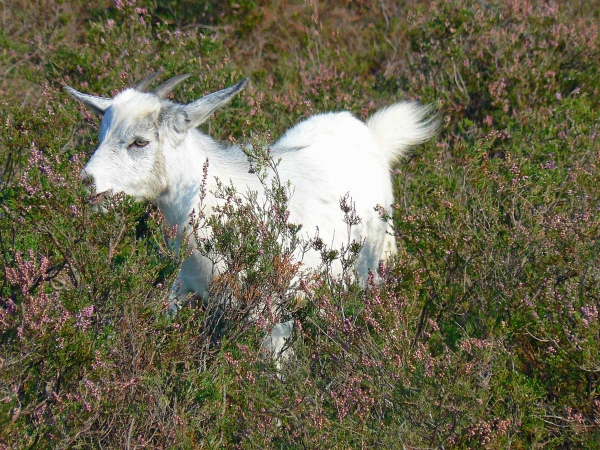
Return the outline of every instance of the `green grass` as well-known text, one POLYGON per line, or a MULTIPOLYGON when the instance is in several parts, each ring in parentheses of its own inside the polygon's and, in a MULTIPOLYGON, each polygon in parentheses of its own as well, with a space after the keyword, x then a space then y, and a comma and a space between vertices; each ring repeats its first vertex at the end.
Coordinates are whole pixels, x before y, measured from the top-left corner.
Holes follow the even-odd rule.
POLYGON ((5 1, 0 36, 0 415, 0 448, 587 448, 600 448, 600 171, 599 167, 600 41, 597 24, 600 10, 593 2, 527 2, 454 0, 435 2, 394 1, 116 2, 43 1, 5 1), (63 82, 85 92, 109 96, 161 68, 169 75, 192 73, 175 93, 175 100, 185 103, 249 75, 250 86, 204 128, 215 138, 260 144, 274 139, 299 120, 318 112, 348 110, 362 118, 399 99, 415 99, 436 105, 443 125, 436 139, 420 147, 394 170, 396 198, 391 219, 400 249, 393 266, 378 270, 383 283, 332 279, 327 271, 307 281, 303 296, 288 288, 297 268, 289 257, 298 244, 294 228, 268 213, 270 205, 285 210, 286 186, 268 185, 269 206, 254 205, 239 192, 211 223, 216 237, 203 251, 229 260, 229 270, 211 284, 212 299, 240 299, 224 312, 213 306, 192 303, 171 319, 162 313, 181 258, 164 241, 169 231, 155 207, 123 198, 102 215, 90 212, 78 174, 97 144, 98 120, 63 92, 63 82), (292 318, 296 321, 294 359, 280 370, 259 355, 266 324, 292 318), (265 308, 254 322, 244 319, 266 300, 286 306, 273 314, 265 308))

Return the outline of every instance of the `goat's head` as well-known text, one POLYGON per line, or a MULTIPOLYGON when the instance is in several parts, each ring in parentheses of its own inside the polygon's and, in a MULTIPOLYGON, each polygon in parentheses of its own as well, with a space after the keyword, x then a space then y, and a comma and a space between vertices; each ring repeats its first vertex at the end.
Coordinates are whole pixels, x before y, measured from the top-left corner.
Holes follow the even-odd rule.
POLYGON ((166 169, 165 164, 167 152, 174 151, 178 144, 182 141, 189 130, 205 122, 216 109, 230 100, 246 84, 247 78, 230 87, 210 94, 186 105, 177 104, 164 99, 178 83, 184 80, 188 75, 179 76, 166 81, 150 93, 141 91, 156 75, 151 75, 135 88, 127 89, 112 98, 99 97, 82 93, 68 86, 64 86, 71 96, 82 102, 94 112, 102 116, 99 137, 99 145, 80 175, 87 187, 95 194, 90 203, 97 206, 108 193, 124 193, 132 196, 138 200, 153 200, 167 188, 166 169))

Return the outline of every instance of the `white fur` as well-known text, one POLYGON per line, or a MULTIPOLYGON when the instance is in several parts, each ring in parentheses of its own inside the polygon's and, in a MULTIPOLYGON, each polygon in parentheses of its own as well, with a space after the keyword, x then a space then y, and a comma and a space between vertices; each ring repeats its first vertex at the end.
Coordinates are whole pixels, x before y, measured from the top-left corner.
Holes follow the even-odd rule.
MULTIPOLYGON (((340 198, 349 193, 362 220, 352 231, 352 239, 367 238, 358 262, 358 271, 361 276, 396 251, 395 239, 387 233, 387 224, 381 220, 374 208, 378 204, 388 208, 393 201, 391 163, 405 155, 411 146, 424 142, 434 134, 436 125, 428 116, 429 109, 414 103, 397 103, 378 112, 365 124, 347 112, 322 114, 311 117, 288 130, 271 148, 275 159, 282 158, 278 170, 281 180, 291 182, 294 193, 291 199, 289 222, 303 225, 302 231, 308 239, 314 237, 317 231, 324 243, 337 249, 348 242, 347 229, 339 204, 340 198)), ((111 99, 90 96, 67 88, 71 95, 104 115, 100 132, 100 145, 82 172, 82 177, 98 193, 123 192, 140 200, 151 200, 158 206, 171 226, 177 225, 180 232, 187 231, 190 211, 198 208, 204 162, 209 159, 208 194, 204 202, 208 215, 218 201, 209 193, 216 188, 216 178, 226 183, 230 180, 239 192, 263 190, 257 176, 248 172, 247 157, 235 146, 224 147, 196 129, 220 105, 224 103, 243 87, 243 83, 210 95, 188 105, 177 105, 151 94, 128 89, 111 99), (149 143, 141 149, 131 144, 138 137, 149 143)), ((209 282, 220 268, 195 251, 182 265, 179 278, 173 289, 173 295, 183 296, 192 291, 204 296, 209 282)), ((306 268, 316 269, 321 261, 319 253, 313 250, 304 255, 303 263, 306 268)), ((341 265, 333 265, 334 274, 341 272, 341 265)))

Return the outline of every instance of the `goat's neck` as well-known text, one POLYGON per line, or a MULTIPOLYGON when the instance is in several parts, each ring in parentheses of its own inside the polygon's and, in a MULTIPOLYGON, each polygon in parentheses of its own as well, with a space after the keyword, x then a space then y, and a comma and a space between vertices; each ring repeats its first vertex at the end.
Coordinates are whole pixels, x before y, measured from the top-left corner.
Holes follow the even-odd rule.
POLYGON ((240 149, 235 147, 224 148, 211 138, 194 129, 190 131, 182 143, 176 148, 169 150, 165 156, 166 162, 165 166, 167 181, 167 188, 154 202, 160 209, 169 225, 178 227, 178 241, 183 232, 189 228, 190 216, 192 212, 198 213, 201 208, 208 217, 217 202, 212 193, 216 188, 216 177, 224 183, 228 183, 230 179, 236 182, 244 183, 244 179, 248 178, 248 165, 245 157, 240 149), (208 169, 205 188, 206 195, 204 199, 200 198, 204 175, 203 168, 208 158, 208 169))

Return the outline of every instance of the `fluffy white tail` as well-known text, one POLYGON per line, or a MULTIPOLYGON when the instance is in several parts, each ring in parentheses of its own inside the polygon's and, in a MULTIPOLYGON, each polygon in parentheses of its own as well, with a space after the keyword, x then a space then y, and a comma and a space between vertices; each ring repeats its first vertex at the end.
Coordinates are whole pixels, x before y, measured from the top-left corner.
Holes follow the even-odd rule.
POLYGON ((418 103, 408 102, 401 102, 392 105, 375 113, 367 122, 367 126, 375 137, 380 146, 382 153, 391 165, 408 153, 411 147, 424 142, 431 138, 436 133, 439 122, 431 114, 432 106, 424 106, 418 103))

